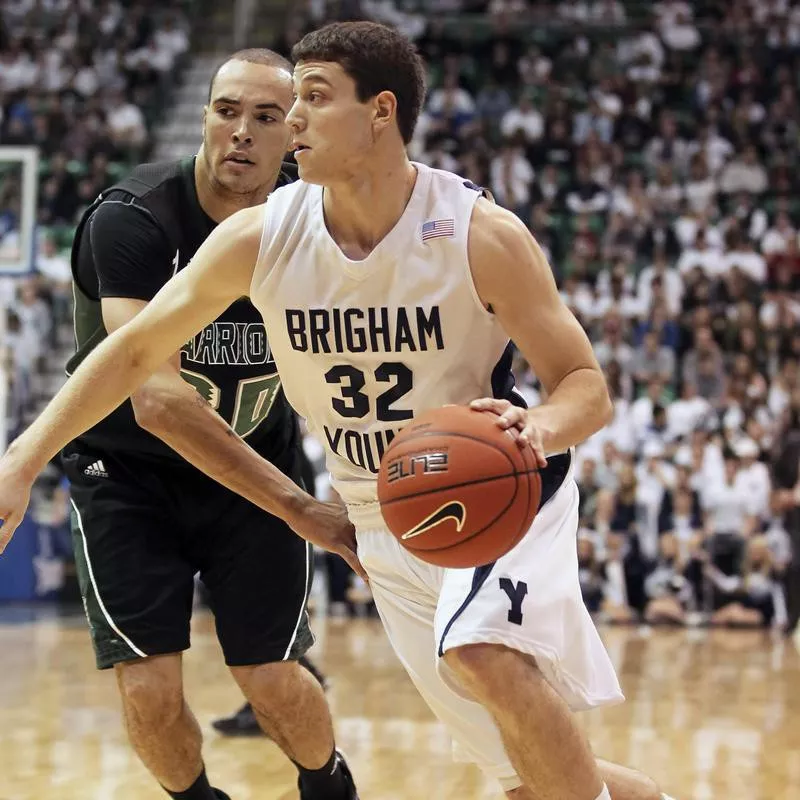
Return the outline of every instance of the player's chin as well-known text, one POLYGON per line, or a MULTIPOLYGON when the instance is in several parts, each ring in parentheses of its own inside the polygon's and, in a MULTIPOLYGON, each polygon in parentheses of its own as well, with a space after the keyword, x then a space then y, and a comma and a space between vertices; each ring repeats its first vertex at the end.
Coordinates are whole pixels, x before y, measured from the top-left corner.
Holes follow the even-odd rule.
POLYGON ((234 194, 250 194, 266 181, 260 181, 256 176, 244 175, 238 176, 226 175, 221 177, 220 182, 225 189, 234 194))
POLYGON ((301 180, 307 183, 316 184, 324 184, 326 181, 325 169, 315 164, 313 160, 306 156, 301 159, 296 159, 298 168, 298 175, 301 180))

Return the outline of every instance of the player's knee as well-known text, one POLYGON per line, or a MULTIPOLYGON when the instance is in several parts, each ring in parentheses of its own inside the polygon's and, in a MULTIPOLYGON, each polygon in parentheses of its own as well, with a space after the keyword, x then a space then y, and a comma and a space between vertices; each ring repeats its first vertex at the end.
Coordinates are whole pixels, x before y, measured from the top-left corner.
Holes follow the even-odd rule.
POLYGON ((149 730, 169 729, 182 713, 184 701, 181 678, 179 674, 175 675, 173 669, 164 669, 162 664, 150 659, 116 665, 116 671, 119 690, 129 724, 149 730))
POLYGON ((261 709, 279 708, 297 698, 298 681, 302 681, 304 677, 303 668, 293 661, 287 661, 250 666, 230 668, 234 677, 248 700, 255 706, 261 709))

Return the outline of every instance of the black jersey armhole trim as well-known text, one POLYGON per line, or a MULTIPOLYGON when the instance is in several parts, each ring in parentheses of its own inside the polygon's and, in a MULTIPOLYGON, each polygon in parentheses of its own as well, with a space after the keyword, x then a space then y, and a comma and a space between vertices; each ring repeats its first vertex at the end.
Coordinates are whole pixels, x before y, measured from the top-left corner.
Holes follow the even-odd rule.
MULTIPOLYGON (((82 239, 94 215, 103 203, 107 201, 110 194, 115 191, 127 192, 127 190, 114 187, 101 194, 85 213, 79 224, 74 236, 71 254, 71 270, 72 278, 78 290, 86 297, 94 302, 101 302, 102 298, 90 291, 83 285, 79 277, 79 256, 82 239)), ((154 222, 165 239, 169 243, 170 239, 164 227, 150 209, 138 202, 139 198, 130 194, 131 200, 130 205, 143 212, 154 222)), ((93 267, 99 290, 99 278, 93 257, 93 267)), ((91 241, 88 245, 91 249, 91 241)))

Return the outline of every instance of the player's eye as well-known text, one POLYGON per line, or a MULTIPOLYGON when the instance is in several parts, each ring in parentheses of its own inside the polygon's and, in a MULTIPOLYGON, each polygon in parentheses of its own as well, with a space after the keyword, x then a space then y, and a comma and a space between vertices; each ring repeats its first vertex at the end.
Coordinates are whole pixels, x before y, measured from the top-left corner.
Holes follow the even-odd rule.
POLYGON ((269 123, 277 122, 277 120, 274 116, 266 114, 268 115, 261 115, 257 118, 260 122, 269 123))
POLYGON ((221 107, 217 109, 217 113, 221 116, 226 118, 232 115, 233 112, 229 108, 225 107, 221 107))

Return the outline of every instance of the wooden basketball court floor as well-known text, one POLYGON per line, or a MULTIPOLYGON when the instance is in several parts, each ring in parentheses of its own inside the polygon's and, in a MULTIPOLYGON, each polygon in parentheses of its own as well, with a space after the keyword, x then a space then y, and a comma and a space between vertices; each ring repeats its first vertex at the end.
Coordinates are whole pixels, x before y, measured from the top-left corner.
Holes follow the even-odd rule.
MULTIPOLYGON (((605 757, 639 767, 656 777, 677 800, 795 800, 800 799, 800 659, 795 643, 759 632, 642 630, 614 628, 602 631, 629 700, 623 706, 583 716, 596 751, 605 757)), ((0 800, 154 800, 165 797, 148 777, 126 744, 112 673, 95 671, 83 618, 34 615, 23 609, 0 609, 0 800)), ((452 763, 448 736, 427 710, 396 661, 378 621, 317 618, 314 625, 318 640, 311 655, 332 677, 330 695, 340 746, 346 751, 357 776, 362 800, 488 800, 502 795, 472 767, 452 763)), ((273 744, 263 739, 224 739, 214 734, 209 721, 239 706, 241 699, 223 664, 207 613, 195 615, 192 649, 186 657, 186 690, 206 736, 205 758, 211 779, 236 800, 288 800, 296 798, 294 771, 273 744)))

